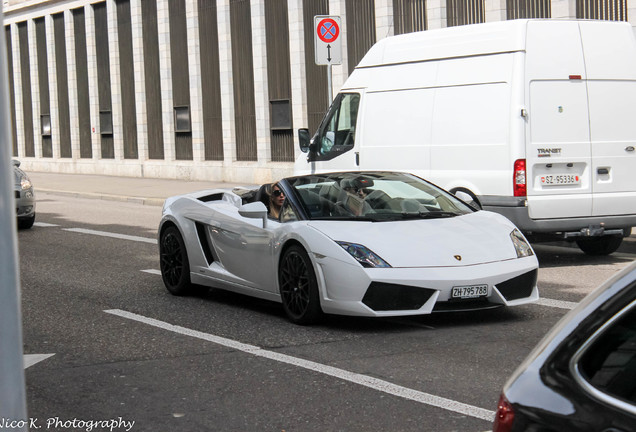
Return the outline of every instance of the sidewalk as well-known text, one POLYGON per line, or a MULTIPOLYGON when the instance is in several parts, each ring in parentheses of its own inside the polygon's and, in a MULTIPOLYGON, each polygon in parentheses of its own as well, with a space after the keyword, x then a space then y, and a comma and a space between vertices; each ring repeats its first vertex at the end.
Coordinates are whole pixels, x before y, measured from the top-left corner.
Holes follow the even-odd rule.
POLYGON ((167 197, 206 189, 223 188, 231 188, 237 186, 251 186, 242 184, 213 181, 191 181, 168 179, 141 178, 83 174, 67 174, 29 171, 28 174, 33 184, 36 193, 46 193, 77 197, 110 200, 132 202, 147 205, 161 206, 167 197))

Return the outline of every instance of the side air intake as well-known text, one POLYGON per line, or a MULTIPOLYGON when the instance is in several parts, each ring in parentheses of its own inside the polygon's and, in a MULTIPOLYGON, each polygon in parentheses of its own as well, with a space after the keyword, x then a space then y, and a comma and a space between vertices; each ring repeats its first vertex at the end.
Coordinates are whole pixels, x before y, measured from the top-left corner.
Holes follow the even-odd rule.
POLYGON ((538 271, 536 269, 503 282, 496 284, 496 287, 505 298, 508 301, 524 298, 530 296, 537 282, 538 271))
POLYGON ((436 291, 432 289, 386 283, 372 282, 367 290, 363 299, 363 303, 375 311, 406 310, 416 310, 422 307, 436 291))
POLYGON ((214 262, 214 258, 211 246, 209 242, 206 230, 205 225, 199 222, 195 222, 196 229, 199 242, 205 256, 208 266, 214 262))

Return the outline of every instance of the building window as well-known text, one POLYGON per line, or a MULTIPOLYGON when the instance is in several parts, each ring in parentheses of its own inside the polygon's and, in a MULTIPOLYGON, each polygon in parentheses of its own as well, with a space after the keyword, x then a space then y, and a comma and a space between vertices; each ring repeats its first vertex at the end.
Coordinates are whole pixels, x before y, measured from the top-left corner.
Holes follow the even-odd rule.
POLYGON ((447 0, 447 27, 479 23, 485 22, 485 13, 484 0, 447 0))
POLYGON ((394 32, 396 35, 426 30, 426 0, 393 0, 394 32))
POLYGON ((580 19, 593 19, 619 21, 627 21, 627 0, 577 0, 576 5, 576 17, 580 19))
POLYGON ((551 18, 551 5, 550 0, 507 0, 507 19, 510 20, 515 19, 538 18, 551 18))

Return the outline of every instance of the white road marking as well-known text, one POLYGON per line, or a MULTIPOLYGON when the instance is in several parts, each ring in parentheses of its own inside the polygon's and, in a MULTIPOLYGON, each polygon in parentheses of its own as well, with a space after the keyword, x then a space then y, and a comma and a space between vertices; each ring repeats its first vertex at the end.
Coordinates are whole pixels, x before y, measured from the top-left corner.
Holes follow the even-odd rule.
POLYGON ((35 221, 34 226, 41 227, 56 227, 60 225, 47 223, 41 222, 36 222, 35 221))
POLYGON ((140 270, 143 272, 155 275, 161 275, 161 271, 156 269, 147 269, 145 270, 140 270))
POLYGON ((62 230, 73 232, 106 237, 128 240, 147 243, 153 244, 157 244, 157 240, 153 238, 149 238, 108 232, 94 230, 81 228, 66 228, 62 230))
POLYGON ((578 305, 578 303, 574 302, 558 300, 546 298, 541 298, 534 304, 551 307, 559 308, 564 309, 568 309, 568 310, 572 309, 578 305))
POLYGON ((56 354, 25 354, 23 357, 23 361, 24 369, 26 369, 31 366, 44 360, 56 354))
POLYGON ((442 397, 407 388, 379 379, 311 361, 271 351, 265 350, 260 347, 174 325, 161 321, 118 309, 106 310, 104 312, 180 334, 204 340, 253 355, 288 364, 371 388, 385 393, 476 418, 492 422, 494 418, 495 412, 442 397))

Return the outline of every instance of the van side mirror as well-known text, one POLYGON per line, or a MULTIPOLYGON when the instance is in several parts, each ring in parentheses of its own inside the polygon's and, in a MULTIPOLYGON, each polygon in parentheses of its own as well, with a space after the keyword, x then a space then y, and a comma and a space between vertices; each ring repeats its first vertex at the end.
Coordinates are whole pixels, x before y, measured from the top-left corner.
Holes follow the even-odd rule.
POLYGON ((298 134, 300 150, 304 153, 308 153, 310 149, 310 136, 309 131, 307 128, 303 128, 298 130, 298 134))

